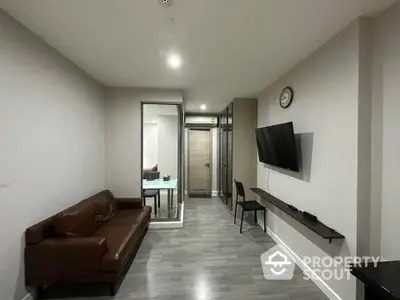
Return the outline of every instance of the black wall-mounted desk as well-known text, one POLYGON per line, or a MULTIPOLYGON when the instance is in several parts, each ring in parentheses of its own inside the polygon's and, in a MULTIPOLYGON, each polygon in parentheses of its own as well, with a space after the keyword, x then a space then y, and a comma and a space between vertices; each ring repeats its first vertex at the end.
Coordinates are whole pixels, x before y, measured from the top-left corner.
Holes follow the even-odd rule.
POLYGON ((334 239, 344 239, 345 237, 341 234, 317 220, 318 221, 313 221, 305 217, 300 210, 293 210, 288 204, 265 191, 259 188, 251 188, 252 191, 260 197, 260 203, 264 205, 267 204, 271 204, 288 215, 295 219, 302 224, 323 238, 329 240, 330 243, 334 239))
POLYGON ((352 269, 351 273, 362 282, 364 283, 364 300, 396 300, 400 299, 400 261, 391 261, 389 262, 379 262, 376 268, 372 263, 362 267, 356 267, 352 269))

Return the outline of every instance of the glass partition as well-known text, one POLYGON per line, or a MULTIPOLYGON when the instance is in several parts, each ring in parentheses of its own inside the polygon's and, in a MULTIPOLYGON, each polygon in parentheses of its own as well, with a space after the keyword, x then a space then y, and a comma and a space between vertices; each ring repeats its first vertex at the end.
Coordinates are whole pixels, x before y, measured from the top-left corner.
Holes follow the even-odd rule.
POLYGON ((233 146, 233 137, 232 133, 233 119, 233 106, 231 103, 222 113, 220 117, 220 123, 219 127, 220 133, 220 145, 219 174, 219 187, 220 189, 219 194, 223 202, 232 210, 233 205, 232 198, 232 184, 233 180, 232 176, 233 146))
POLYGON ((152 207, 152 221, 166 221, 179 220, 182 199, 181 174, 182 173, 181 140, 182 112, 180 104, 162 104, 142 103, 142 199, 145 204, 152 207))

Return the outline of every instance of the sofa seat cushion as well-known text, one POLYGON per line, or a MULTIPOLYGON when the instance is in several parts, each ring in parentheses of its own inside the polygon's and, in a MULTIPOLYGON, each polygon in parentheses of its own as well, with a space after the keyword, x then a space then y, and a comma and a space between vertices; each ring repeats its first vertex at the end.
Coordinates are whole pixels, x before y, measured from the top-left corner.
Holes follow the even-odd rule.
POLYGON ((140 208, 142 209, 126 210, 121 210, 111 219, 107 222, 107 224, 114 225, 126 225, 141 224, 149 218, 151 213, 151 207, 144 207, 140 208))
POLYGON ((129 257, 129 255, 140 240, 142 232, 137 224, 119 225, 114 225, 107 221, 99 230, 94 233, 93 237, 102 237, 106 239, 107 243, 107 253, 104 255, 101 266, 101 269, 106 272, 117 272, 121 270, 121 268, 129 257))

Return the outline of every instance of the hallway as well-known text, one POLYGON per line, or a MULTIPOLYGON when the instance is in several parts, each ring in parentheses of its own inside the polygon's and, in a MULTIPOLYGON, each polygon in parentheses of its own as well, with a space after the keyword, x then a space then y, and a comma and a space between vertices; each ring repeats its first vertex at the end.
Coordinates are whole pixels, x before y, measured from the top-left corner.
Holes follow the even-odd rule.
POLYGON ((304 280, 301 270, 296 266, 295 277, 290 281, 268 281, 263 277, 259 255, 275 245, 274 241, 257 226, 251 226, 245 223, 243 235, 239 234, 239 224, 233 225, 233 218, 219 199, 204 199, 196 198, 187 200, 185 204, 184 228, 171 230, 150 230, 147 235, 115 299, 120 300, 134 299, 147 300, 153 299, 162 300, 256 300, 266 299, 285 300, 324 300, 328 299, 316 286, 313 282, 304 280))

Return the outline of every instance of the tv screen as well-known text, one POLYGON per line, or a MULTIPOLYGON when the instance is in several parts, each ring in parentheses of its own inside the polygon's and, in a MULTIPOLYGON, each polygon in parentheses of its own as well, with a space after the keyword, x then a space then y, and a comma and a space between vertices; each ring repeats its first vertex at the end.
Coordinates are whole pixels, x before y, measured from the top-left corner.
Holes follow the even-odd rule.
POLYGON ((256 135, 259 158, 260 162, 297 172, 299 171, 297 157, 294 132, 293 127, 293 122, 287 123, 256 129, 256 135))

